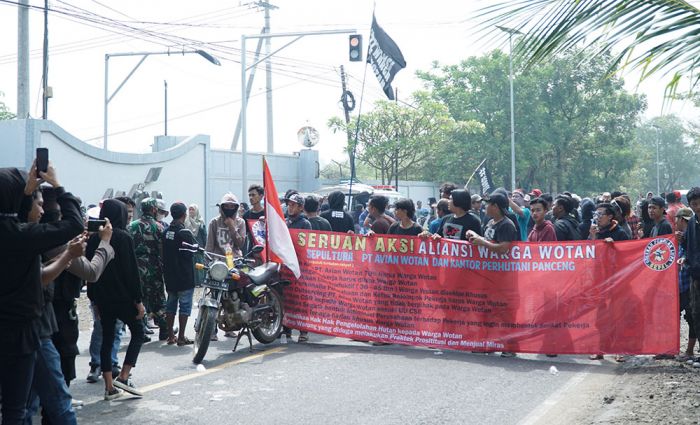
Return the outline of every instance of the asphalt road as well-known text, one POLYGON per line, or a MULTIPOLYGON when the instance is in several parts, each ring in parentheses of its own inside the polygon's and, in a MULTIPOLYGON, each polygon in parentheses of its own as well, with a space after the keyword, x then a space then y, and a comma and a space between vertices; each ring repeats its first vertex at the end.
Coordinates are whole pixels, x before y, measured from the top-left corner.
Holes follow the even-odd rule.
MULTIPOLYGON (((177 347, 155 342, 144 345, 132 380, 146 393, 142 399, 127 397, 111 402, 103 401, 104 383, 87 384, 89 332, 80 335, 81 356, 77 358, 78 378, 70 385, 73 396, 86 404, 77 410, 79 424, 197 424, 202 423, 251 424, 525 424, 550 422, 546 415, 554 411, 566 411, 566 404, 580 404, 580 388, 595 378, 597 386, 604 385, 614 375, 614 366, 606 361, 601 365, 580 356, 561 356, 555 359, 534 355, 522 355, 516 358, 452 351, 440 351, 395 345, 376 347, 364 343, 312 334, 310 344, 254 344, 254 353, 249 352, 247 342, 233 354, 233 341, 219 332, 220 342, 213 342, 204 362, 205 371, 200 371, 191 363, 192 347, 177 347), (550 366, 557 367, 557 373, 551 373, 550 366)), ((120 357, 121 362, 126 345, 124 340, 120 357)))

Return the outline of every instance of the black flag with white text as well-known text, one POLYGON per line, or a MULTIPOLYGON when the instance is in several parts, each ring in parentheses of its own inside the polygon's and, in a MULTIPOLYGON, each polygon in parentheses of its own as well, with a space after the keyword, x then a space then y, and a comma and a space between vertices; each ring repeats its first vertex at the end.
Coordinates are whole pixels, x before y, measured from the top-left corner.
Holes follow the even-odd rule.
POLYGON ((482 196, 490 194, 494 188, 490 171, 489 171, 484 162, 477 168, 475 173, 478 177, 481 188, 481 194, 482 196))
POLYGON ((367 57, 367 61, 371 66, 381 85, 385 93, 390 100, 394 100, 394 93, 391 84, 396 73, 407 66, 405 60, 398 46, 377 23, 376 18, 373 16, 372 26, 369 41, 367 57))

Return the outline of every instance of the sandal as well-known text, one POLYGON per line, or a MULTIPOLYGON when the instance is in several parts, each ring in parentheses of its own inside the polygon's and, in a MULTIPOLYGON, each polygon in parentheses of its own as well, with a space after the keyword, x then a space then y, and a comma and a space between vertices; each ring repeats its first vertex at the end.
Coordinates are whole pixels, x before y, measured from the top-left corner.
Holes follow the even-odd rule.
POLYGON ((309 341, 308 335, 306 332, 302 332, 298 338, 297 342, 300 343, 305 343, 309 341))
POLYGON ((177 346, 181 346, 190 345, 194 344, 194 341, 189 339, 186 337, 182 338, 178 338, 177 341, 177 346))
POLYGON ((171 337, 169 337, 167 341, 167 345, 172 345, 177 343, 177 338, 173 336, 171 337))

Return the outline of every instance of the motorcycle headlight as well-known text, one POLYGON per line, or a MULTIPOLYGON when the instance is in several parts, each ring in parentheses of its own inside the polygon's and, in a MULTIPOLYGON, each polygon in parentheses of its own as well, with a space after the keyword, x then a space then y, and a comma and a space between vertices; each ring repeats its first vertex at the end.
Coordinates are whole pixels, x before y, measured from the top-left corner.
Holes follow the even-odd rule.
POLYGON ((214 280, 223 281, 227 278, 229 271, 228 267, 225 263, 221 262, 216 262, 210 266, 209 271, 209 276, 214 280))

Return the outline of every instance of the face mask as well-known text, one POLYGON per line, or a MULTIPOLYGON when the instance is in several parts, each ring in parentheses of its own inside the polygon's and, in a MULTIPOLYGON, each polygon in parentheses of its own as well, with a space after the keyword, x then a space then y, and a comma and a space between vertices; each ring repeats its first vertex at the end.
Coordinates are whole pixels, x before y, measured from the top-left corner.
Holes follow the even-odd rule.
POLYGON ((237 208, 233 209, 224 209, 222 208, 223 213, 225 217, 230 218, 234 217, 235 216, 237 212, 237 208))
POLYGON ((157 214, 157 221, 163 221, 165 217, 165 215, 163 214, 157 214))

